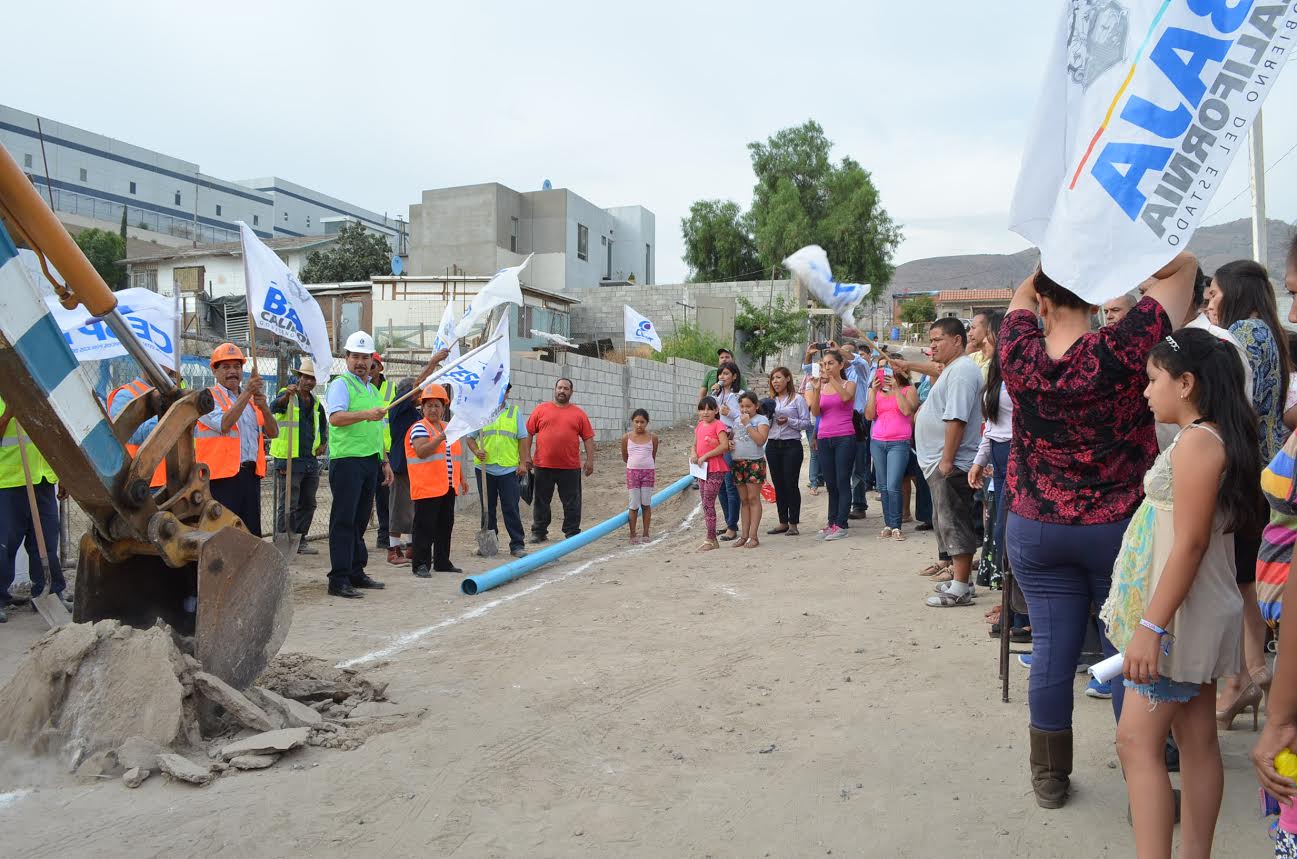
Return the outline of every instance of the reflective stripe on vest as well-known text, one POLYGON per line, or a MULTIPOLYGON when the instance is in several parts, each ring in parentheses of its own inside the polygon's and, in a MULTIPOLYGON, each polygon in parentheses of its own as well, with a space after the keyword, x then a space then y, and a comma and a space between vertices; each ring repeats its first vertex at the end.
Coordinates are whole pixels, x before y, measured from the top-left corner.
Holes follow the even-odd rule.
MULTIPOLYGON (((14 488, 26 486, 26 480, 22 465, 22 452, 19 448, 19 441, 21 437, 33 483, 39 483, 43 480, 53 483, 57 483, 57 476, 17 419, 11 419, 0 442, 0 488, 14 488)), ((0 399, 0 412, 4 411, 4 402, 0 399)))
MULTIPOLYGON (((377 456, 383 454, 383 429, 381 421, 362 421, 350 425, 331 428, 329 444, 330 459, 377 456)), ((377 392, 372 386, 366 383, 363 387, 354 375, 346 373, 341 376, 349 391, 348 406, 344 411, 353 412, 377 408, 383 405, 377 392)))
MULTIPOLYGON (((395 398, 396 386, 394 382, 389 379, 385 379, 382 386, 379 389, 379 395, 383 406, 390 406, 395 398)), ((392 443, 389 421, 390 414, 384 417, 383 422, 384 453, 390 451, 392 443)))
MULTIPOLYGON (((272 457, 283 460, 288 458, 290 429, 295 449, 294 458, 313 457, 313 451, 309 450, 303 451, 301 437, 299 433, 301 410, 299 397, 295 396, 290 399, 285 418, 276 422, 280 431, 277 437, 271 441, 270 452, 272 457)), ((319 412, 323 407, 320 401, 311 394, 311 410, 317 429, 319 412)), ((319 446, 318 436, 314 443, 319 446)), ((278 394, 284 394, 283 389, 278 394)))
MULTIPOLYGON (((478 433, 478 447, 485 453, 485 463, 494 466, 517 467, 520 461, 518 445, 518 414, 516 406, 510 405, 478 433)), ((483 466, 484 459, 474 456, 474 466, 483 466)))
MULTIPOLYGON (((211 480, 234 477, 240 469, 240 432, 238 422, 234 422, 229 431, 224 433, 207 425, 200 420, 195 426, 196 454, 198 460, 208 465, 211 480)), ((265 450, 261 428, 264 424, 264 417, 250 402, 246 407, 254 409, 258 426, 258 435, 256 451, 256 473, 260 478, 265 476, 265 450)), ((223 385, 213 385, 209 389, 217 403, 226 414, 233 408, 233 401, 223 385)))
MULTIPOLYGON (((446 463, 446 449, 444 440, 438 445, 434 453, 421 459, 415 452, 411 435, 415 427, 422 426, 430 433, 445 433, 445 424, 434 425, 425 418, 412 426, 405 439, 405 452, 412 500, 441 497, 454 490, 448 481, 448 471, 446 463)), ((461 442, 457 440, 451 445, 450 452, 452 459, 453 480, 455 488, 462 484, 461 467, 461 442)))

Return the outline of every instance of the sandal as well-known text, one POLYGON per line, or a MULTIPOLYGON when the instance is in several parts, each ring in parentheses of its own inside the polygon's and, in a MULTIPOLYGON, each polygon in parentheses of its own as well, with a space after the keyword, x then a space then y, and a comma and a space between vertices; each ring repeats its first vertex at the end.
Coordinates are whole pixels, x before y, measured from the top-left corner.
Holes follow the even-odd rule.
POLYGON ((749 549, 754 549, 759 547, 760 545, 759 541, 755 539, 750 539, 743 547, 749 549))
POLYGON ((907 539, 900 528, 893 528, 892 531, 892 539, 896 541, 904 541, 907 539))
POLYGON ((920 571, 918 574, 926 577, 934 575, 949 567, 949 562, 942 561, 938 561, 920 571))
POLYGON ((960 596, 956 596, 947 592, 940 592, 928 597, 925 604, 930 607, 951 607, 970 606, 974 604, 971 592, 960 596))
POLYGON ((934 582, 940 582, 942 583, 952 581, 953 577, 950 567, 944 567, 938 572, 934 574, 929 579, 934 582))
POLYGON ((784 533, 785 536, 795 536, 799 535, 799 531, 797 525, 790 525, 784 533))
POLYGON ((742 548, 748 541, 748 537, 739 537, 733 541, 730 548, 742 548))
POLYGON ((719 549, 719 545, 717 542, 709 541, 704 541, 697 549, 699 552, 719 549))
POLYGON ((783 534, 788 531, 790 526, 786 524, 782 524, 779 526, 766 531, 767 535, 774 535, 783 534))
POLYGON ((892 533, 892 529, 888 527, 885 527, 881 529, 879 536, 880 539, 887 539, 891 537, 892 533))

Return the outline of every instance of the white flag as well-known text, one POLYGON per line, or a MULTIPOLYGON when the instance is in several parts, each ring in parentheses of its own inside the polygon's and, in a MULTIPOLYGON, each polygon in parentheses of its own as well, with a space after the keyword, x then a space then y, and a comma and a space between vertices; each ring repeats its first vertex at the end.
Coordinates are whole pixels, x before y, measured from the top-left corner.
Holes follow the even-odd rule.
MULTIPOLYGON (((143 345, 161 365, 169 369, 175 369, 175 344, 176 316, 174 301, 143 288, 131 288, 116 292, 119 310, 143 345)), ((82 306, 69 310, 63 307, 55 296, 47 296, 45 300, 50 313, 63 333, 66 342, 79 362, 102 360, 129 354, 106 323, 94 317, 82 306)))
POLYGON ((452 302, 448 300, 438 327, 434 336, 433 347, 434 351, 442 349, 450 349, 452 345, 458 343, 455 334, 456 320, 452 302))
POLYGON ((837 313, 846 325, 855 325, 854 308, 867 298, 871 290, 870 285, 838 283, 834 280, 826 252, 819 245, 811 245, 799 249, 783 261, 784 265, 821 304, 837 313))
POLYGON ((662 351, 662 342, 656 329, 650 320, 640 314, 628 305, 624 305, 624 337, 628 344, 634 343, 650 345, 655 351, 662 351))
POLYGON ((510 366, 511 356, 508 317, 498 323, 494 336, 499 338, 492 346, 472 355, 466 361, 436 381, 452 384, 453 390, 451 408, 453 415, 446 432, 447 444, 480 429, 494 419, 504 401, 506 389, 510 382, 510 366))
POLYGON ((246 224, 240 221, 248 308, 256 328, 295 342, 300 349, 311 356, 317 368, 330 368, 333 362, 326 324, 319 305, 284 262, 257 237, 246 224))
POLYGON ((519 277, 522 271, 530 261, 533 255, 529 256, 517 266, 507 267, 495 274, 485 286, 475 295, 455 329, 456 337, 466 336, 478 320, 484 318, 494 307, 506 303, 511 303, 521 306, 523 302, 519 277))
POLYGON ((1297 42, 1297 6, 1199 0, 1074 0, 1064 3, 1031 134, 1027 142, 1010 218, 1011 228, 1041 249, 1043 270, 1052 279, 1095 305, 1135 288, 1187 246, 1236 153, 1246 146, 1248 128, 1297 42))

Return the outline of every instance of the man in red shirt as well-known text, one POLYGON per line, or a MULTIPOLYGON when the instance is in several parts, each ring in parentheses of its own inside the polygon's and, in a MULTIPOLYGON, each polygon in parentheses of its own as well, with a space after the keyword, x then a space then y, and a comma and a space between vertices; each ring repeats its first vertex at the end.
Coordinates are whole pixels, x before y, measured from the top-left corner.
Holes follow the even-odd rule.
POLYGON ((586 413, 579 407, 569 404, 574 387, 570 379, 560 378, 555 385, 553 402, 538 405, 526 422, 532 449, 531 458, 534 469, 532 543, 546 542, 551 516, 551 501, 556 486, 563 509, 562 529, 566 538, 580 533, 582 491, 581 444, 585 449, 584 475, 593 475, 595 450, 593 427, 586 413))

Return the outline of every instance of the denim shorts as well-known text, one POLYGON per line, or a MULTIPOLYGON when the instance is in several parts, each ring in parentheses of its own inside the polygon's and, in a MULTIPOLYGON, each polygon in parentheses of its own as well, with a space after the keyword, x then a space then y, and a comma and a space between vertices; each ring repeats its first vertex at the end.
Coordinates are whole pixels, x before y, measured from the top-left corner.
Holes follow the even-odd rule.
POLYGON ((1177 682, 1165 677, 1160 677, 1154 684, 1136 684, 1128 680, 1122 680, 1125 688, 1130 689, 1154 703, 1164 702, 1185 703, 1196 697, 1202 690, 1202 684, 1177 682))

